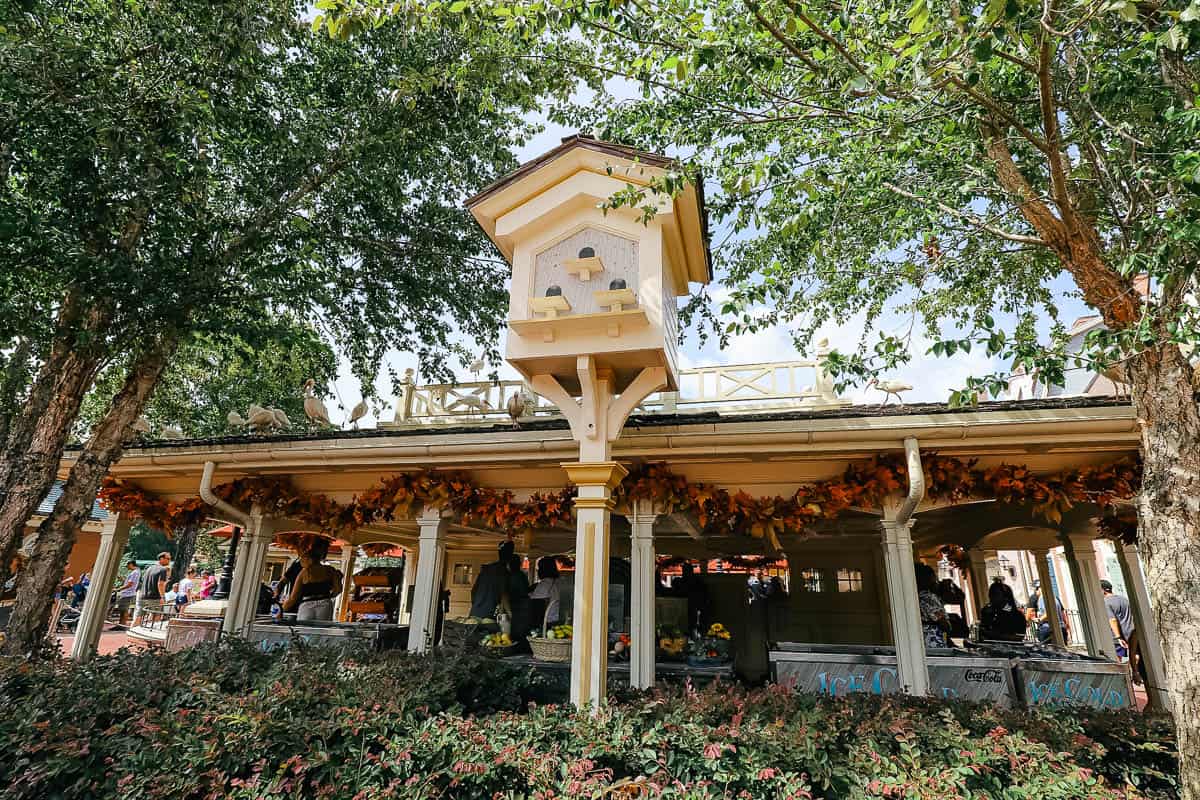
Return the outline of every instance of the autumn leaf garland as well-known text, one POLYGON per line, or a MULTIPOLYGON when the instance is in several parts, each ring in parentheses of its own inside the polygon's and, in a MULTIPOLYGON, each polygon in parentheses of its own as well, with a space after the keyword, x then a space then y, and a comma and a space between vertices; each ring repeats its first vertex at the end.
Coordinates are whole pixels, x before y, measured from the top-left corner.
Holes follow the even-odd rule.
MULTIPOLYGON (((574 487, 568 485, 556 492, 535 494, 520 502, 511 491, 477 486, 466 474, 425 471, 390 475, 345 504, 324 495, 300 491, 284 478, 251 476, 214 487, 216 496, 242 508, 258 503, 268 514, 301 520, 330 535, 344 539, 362 526, 412 518, 423 508, 445 508, 463 522, 505 532, 573 526, 574 487)), ((781 534, 800 534, 818 521, 833 519, 852 508, 877 509, 887 497, 908 485, 907 467, 901 455, 887 454, 849 465, 840 478, 803 485, 792 496, 756 497, 689 480, 660 463, 640 465, 631 471, 613 495, 620 507, 637 500, 651 500, 658 508, 693 514, 705 533, 749 536, 766 540, 777 549, 781 534)), ((1029 503, 1033 512, 1055 523, 1075 504, 1089 502, 1107 510, 1116 500, 1132 498, 1140 486, 1141 464, 1133 458, 1073 469, 1049 476, 1037 476, 1024 466, 1004 464, 981 470, 972 462, 928 452, 922 456, 928 499, 951 503, 989 497, 1008 504, 1029 503)), ((99 495, 104 508, 143 520, 163 532, 202 521, 211 513, 198 496, 178 503, 164 501, 133 485, 108 477, 99 495)))

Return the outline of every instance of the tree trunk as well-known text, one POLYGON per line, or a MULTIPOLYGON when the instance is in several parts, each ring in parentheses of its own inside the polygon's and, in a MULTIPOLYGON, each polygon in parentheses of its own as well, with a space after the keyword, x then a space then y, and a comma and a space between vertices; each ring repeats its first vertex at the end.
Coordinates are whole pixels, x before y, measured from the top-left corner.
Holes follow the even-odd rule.
POLYGON ((78 299, 70 295, 60 310, 55 332, 55 339, 21 410, 9 423, 7 439, 0 457, 0 583, 7 579, 9 561, 20 545, 26 523, 51 487, 67 441, 85 395, 93 384, 103 356, 103 335, 110 315, 104 308, 78 309, 78 299))
POLYGON ((177 529, 173 532, 175 543, 174 567, 175 573, 172 577, 172 581, 182 581, 186 576, 186 570, 192 561, 195 551, 200 528, 199 524, 193 524, 177 529))
POLYGON ((1142 431, 1144 475, 1139 501, 1139 540, 1157 625, 1161 635, 1177 735, 1183 800, 1200 800, 1200 414, 1192 388, 1192 368, 1176 345, 1165 345, 1128 365, 1134 385, 1134 399, 1142 431))
MULTIPOLYGON (((132 424, 141 413, 177 345, 177 337, 169 333, 135 360, 121 390, 114 396, 108 411, 70 471, 61 496, 54 510, 39 527, 34 553, 29 565, 18 577, 16 588, 17 599, 10 620, 3 652, 13 655, 37 655, 39 643, 45 636, 54 590, 60 580, 79 530, 87 520, 102 479, 110 468, 121 456, 132 424)), ((111 592, 111 586, 92 586, 90 591, 111 592)))

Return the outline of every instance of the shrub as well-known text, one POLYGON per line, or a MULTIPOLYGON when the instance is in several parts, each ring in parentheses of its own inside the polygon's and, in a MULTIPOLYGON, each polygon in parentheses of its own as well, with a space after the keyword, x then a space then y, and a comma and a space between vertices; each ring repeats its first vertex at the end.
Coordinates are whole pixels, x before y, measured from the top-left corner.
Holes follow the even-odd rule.
POLYGON ((905 698, 852 697, 838 700, 791 694, 775 687, 753 691, 723 686, 631 693, 590 716, 546 701, 556 690, 538 675, 470 652, 436 657, 301 649, 267 654, 235 641, 172 654, 124 652, 83 665, 61 661, 0 663, 0 798, 357 798, 512 798, 609 797, 730 798, 890 797, 1103 798, 1174 797, 1174 753, 1167 721, 1152 717, 1074 712, 1007 712, 977 705, 905 698))

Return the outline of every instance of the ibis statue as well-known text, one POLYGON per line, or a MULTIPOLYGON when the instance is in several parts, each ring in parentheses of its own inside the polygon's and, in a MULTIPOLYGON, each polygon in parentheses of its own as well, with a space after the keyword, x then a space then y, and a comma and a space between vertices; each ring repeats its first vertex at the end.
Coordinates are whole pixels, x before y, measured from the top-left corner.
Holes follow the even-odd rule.
POLYGON ((309 378, 304 385, 304 411, 310 422, 320 426, 332 426, 327 409, 323 401, 315 395, 315 380, 309 378))
POLYGON ((886 406, 890 398, 894 396, 897 400, 900 406, 904 405, 901 393, 911 391, 913 387, 909 384, 893 380, 880 380, 877 378, 873 378, 867 383, 867 388, 875 388, 884 393, 884 399, 880 407, 886 406))

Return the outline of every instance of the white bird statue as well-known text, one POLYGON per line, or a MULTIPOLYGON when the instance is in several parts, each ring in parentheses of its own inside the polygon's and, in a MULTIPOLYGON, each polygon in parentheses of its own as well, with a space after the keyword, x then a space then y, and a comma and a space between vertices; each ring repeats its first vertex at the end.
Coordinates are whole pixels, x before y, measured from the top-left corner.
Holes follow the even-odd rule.
POLYGON ((260 433, 269 432, 276 424, 276 420, 275 416, 271 410, 252 403, 248 409, 247 420, 249 425, 255 432, 260 433))
POLYGON ((272 407, 267 408, 272 414, 274 418, 274 427, 280 430, 286 430, 291 428, 291 422, 289 418, 283 410, 272 407))
POLYGON ((227 414, 227 421, 230 427, 235 428, 242 428, 248 426, 248 421, 244 418, 236 411, 232 411, 227 414))
POLYGON ((901 392, 911 391, 913 387, 909 384, 893 380, 880 380, 877 378, 873 378, 867 383, 867 388, 875 388, 884 393, 884 400, 880 406, 881 408, 886 405, 892 396, 896 397, 900 406, 905 405, 901 396, 901 392))
POLYGON ((519 419, 525 415, 531 404, 531 399, 525 392, 521 391, 512 395, 506 403, 506 410, 512 421, 514 429, 520 429, 519 419))
POLYGON ((315 394, 315 380, 309 379, 304 386, 305 397, 304 402, 304 411, 310 422, 316 423, 318 426, 323 425, 332 427, 326 406, 315 394))
POLYGON ((150 433, 152 429, 151 424, 145 416, 140 416, 131 424, 131 429, 135 434, 142 435, 146 435, 150 433))
POLYGON ((475 412, 482 416, 485 411, 490 411, 491 407, 487 399, 481 396, 472 394, 457 398, 453 404, 475 412))
POLYGON ((356 430, 358 427, 358 421, 364 417, 367 414, 368 408, 367 404, 363 398, 351 411, 347 422, 352 425, 356 430))
POLYGON ((163 439, 170 439, 175 440, 185 438, 182 429, 176 425, 167 425, 162 428, 160 434, 163 439))
POLYGON ((486 365, 483 358, 478 358, 468 367, 477 379, 479 375, 482 372, 486 365))

